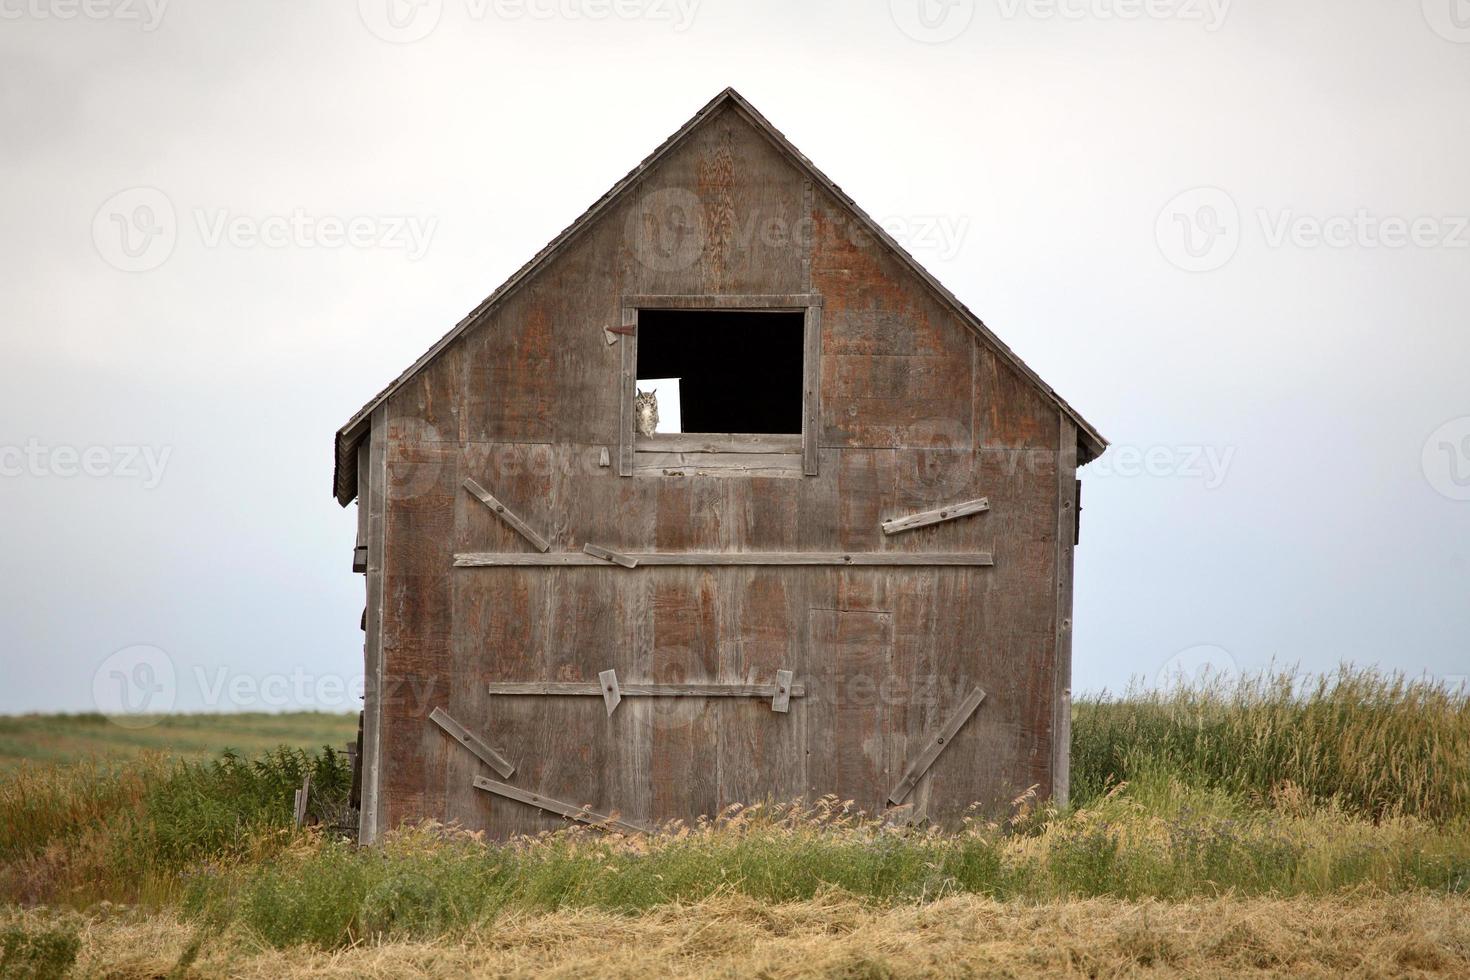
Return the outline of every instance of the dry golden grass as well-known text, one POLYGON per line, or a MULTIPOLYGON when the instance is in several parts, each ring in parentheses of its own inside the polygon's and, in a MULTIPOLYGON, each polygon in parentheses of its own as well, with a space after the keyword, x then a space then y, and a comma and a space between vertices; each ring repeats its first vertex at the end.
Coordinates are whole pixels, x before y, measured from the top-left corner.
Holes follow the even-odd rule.
MULTIPOLYGON (((203 935, 197 957, 174 976, 288 979, 300 977, 640 977, 673 975, 699 977, 1078 976, 1107 977, 1154 973, 1189 976, 1470 976, 1470 901, 1461 896, 1357 896, 1294 900, 1222 898, 1190 903, 1126 902, 1104 899, 1044 904, 999 903, 969 895, 925 905, 878 909, 833 892, 808 902, 772 905, 728 894, 694 904, 666 906, 636 917, 586 910, 506 917, 456 942, 363 944, 342 951, 268 950, 242 932, 203 935)), ((202 933, 178 918, 104 909, 83 920, 76 975, 122 978, 169 976, 202 933)), ((0 912, 0 926, 44 919, 46 912, 0 912)))

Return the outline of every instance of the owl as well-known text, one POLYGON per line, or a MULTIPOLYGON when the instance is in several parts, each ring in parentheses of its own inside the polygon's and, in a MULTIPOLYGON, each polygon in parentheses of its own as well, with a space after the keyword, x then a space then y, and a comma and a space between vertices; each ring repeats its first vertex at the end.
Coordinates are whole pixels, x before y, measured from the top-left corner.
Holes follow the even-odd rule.
POLYGON ((635 398, 635 414, 636 426, 639 434, 647 437, 655 434, 659 421, 658 403, 656 391, 645 392, 637 391, 635 398))

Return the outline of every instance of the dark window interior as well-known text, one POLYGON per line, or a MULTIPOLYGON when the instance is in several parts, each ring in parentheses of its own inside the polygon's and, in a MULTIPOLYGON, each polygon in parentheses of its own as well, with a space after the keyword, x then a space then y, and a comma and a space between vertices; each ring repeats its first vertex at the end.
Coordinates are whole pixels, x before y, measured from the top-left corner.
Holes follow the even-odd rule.
POLYGON ((684 433, 798 434, 802 431, 804 316, 803 312, 665 310, 638 311, 637 379, 679 378, 684 433))

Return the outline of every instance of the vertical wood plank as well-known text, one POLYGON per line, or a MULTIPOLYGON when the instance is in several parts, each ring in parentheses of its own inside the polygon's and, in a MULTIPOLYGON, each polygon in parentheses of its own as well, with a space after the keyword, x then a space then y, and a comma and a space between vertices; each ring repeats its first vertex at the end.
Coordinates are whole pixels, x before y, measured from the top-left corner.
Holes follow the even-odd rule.
POLYGON ((386 537, 387 442, 386 419, 387 408, 385 404, 374 411, 366 448, 359 450, 359 499, 367 495, 367 628, 365 632, 364 663, 365 680, 364 701, 364 747, 362 801, 359 823, 359 841, 364 844, 373 844, 379 836, 384 801, 381 794, 382 762, 382 699, 384 691, 384 670, 382 646, 384 594, 383 583, 386 537))
POLYGON ((810 614, 812 677, 804 704, 811 722, 808 736, 810 792, 815 796, 834 794, 842 801, 850 800, 870 816, 881 815, 907 746, 907 700, 883 682, 894 675, 893 618, 890 612, 860 609, 812 609, 810 614))
POLYGON ((619 408, 619 476, 631 477, 633 473, 633 460, 635 435, 634 400, 636 389, 637 349, 637 309, 624 305, 621 320, 623 326, 635 328, 635 333, 623 337, 619 345, 620 357, 620 386, 621 394, 619 408))
POLYGON ((823 310, 819 304, 807 308, 805 321, 804 378, 803 466, 806 476, 818 475, 819 458, 818 453, 819 437, 822 348, 821 338, 823 310))
POLYGON ((1052 729, 1052 798, 1062 807, 1068 803, 1070 788, 1070 716, 1072 660, 1074 545, 1076 535, 1077 469, 1077 434, 1075 422, 1061 414, 1057 471, 1057 493, 1055 653, 1055 688, 1053 692, 1054 715, 1052 729))

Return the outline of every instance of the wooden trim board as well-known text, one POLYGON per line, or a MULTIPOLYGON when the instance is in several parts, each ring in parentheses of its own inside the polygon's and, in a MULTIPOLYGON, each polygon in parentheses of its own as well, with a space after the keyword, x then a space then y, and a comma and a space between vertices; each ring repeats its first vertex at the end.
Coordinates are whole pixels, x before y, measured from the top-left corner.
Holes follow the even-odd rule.
POLYGON ((935 509, 899 518, 882 521, 881 526, 884 535, 891 535, 960 518, 989 510, 988 498, 978 498, 942 508, 935 509))
MULTIPOLYGON (((684 553, 633 553, 622 556, 636 563, 636 570, 652 567, 791 566, 912 567, 989 567, 994 565, 993 555, 987 552, 959 553, 895 552, 832 553, 818 552, 684 553)), ((454 566, 461 568, 518 566, 525 567, 608 567, 608 561, 588 554, 571 552, 548 554, 498 553, 459 553, 454 556, 454 566)))
POLYGON ((635 439, 635 451, 643 453, 758 454, 802 454, 802 438, 800 434, 754 434, 750 435, 730 433, 660 433, 650 437, 638 435, 635 439))
POLYGON ((637 567, 637 561, 622 554, 587 542, 583 548, 583 553, 589 556, 630 569, 637 567))
POLYGON ((359 454, 360 477, 366 480, 358 494, 359 506, 367 508, 367 554, 364 653, 364 695, 362 776, 359 823, 359 843, 374 844, 386 817, 386 799, 380 791, 383 773, 382 701, 385 694, 385 660, 383 648, 383 625, 387 599, 384 582, 388 557, 386 553, 386 517, 388 493, 387 434, 386 406, 380 406, 372 412, 370 433, 359 454))
POLYGON ((823 306, 823 297, 817 294, 638 294, 623 296, 624 307, 656 309, 712 310, 741 310, 787 312, 799 312, 808 308, 823 306))
MULTIPOLYGON (((619 699, 626 697, 730 697, 777 698, 780 694, 780 683, 768 684, 727 684, 705 683, 669 684, 624 684, 618 683, 619 699)), ((607 697, 604 685, 598 682, 499 682, 488 685, 488 693, 495 695, 528 696, 586 696, 607 697)), ((805 684, 797 682, 789 684, 788 697, 802 698, 806 696, 805 684)))

